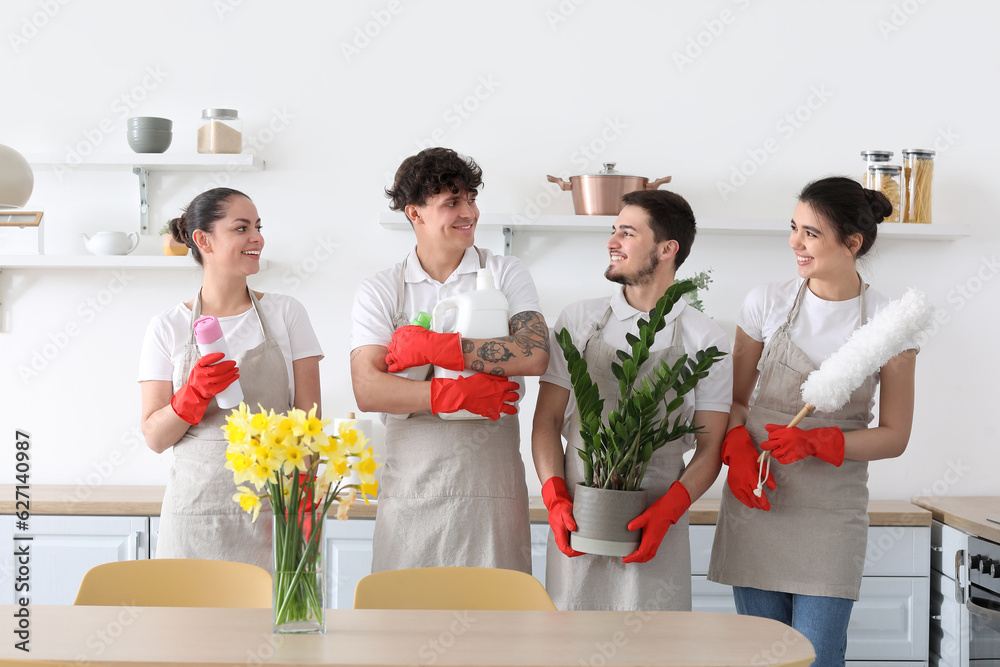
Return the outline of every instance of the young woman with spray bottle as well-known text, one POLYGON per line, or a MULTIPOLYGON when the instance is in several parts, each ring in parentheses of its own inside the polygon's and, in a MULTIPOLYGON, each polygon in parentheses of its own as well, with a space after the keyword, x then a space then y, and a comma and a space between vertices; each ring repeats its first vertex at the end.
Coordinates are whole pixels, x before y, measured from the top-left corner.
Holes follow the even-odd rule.
POLYGON ((175 456, 163 502, 156 556, 166 558, 203 558, 246 562, 272 569, 270 508, 263 510, 256 523, 231 500, 235 489, 231 471, 224 469, 226 444, 221 426, 238 396, 230 396, 238 381, 245 403, 282 413, 293 407, 308 410, 320 404, 319 361, 323 354, 303 305, 291 297, 250 291, 246 278, 257 273, 264 243, 258 211, 246 194, 227 188, 217 188, 198 195, 179 218, 170 221, 171 234, 190 248, 196 261, 204 267, 203 284, 194 300, 178 304, 153 318, 147 330, 140 359, 139 377, 142 400, 142 428, 148 447, 159 454, 171 448, 175 456))

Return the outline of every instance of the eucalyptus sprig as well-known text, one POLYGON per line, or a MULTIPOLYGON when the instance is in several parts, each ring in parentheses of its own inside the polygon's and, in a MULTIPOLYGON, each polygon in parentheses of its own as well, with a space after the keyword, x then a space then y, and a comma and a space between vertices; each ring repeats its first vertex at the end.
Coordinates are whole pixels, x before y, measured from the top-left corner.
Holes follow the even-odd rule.
POLYGON ((667 443, 700 430, 676 415, 671 424, 671 415, 683 406, 683 397, 695 387, 698 381, 706 377, 712 365, 726 354, 713 347, 697 352, 693 360, 684 354, 672 366, 664 359, 647 375, 639 380, 639 371, 648 359, 656 334, 664 328, 667 315, 683 295, 698 288, 694 281, 684 280, 671 285, 646 317, 639 320, 638 335, 627 334, 626 339, 631 351, 618 350, 616 354, 621 363, 612 362, 612 371, 619 383, 619 394, 615 409, 610 411, 606 423, 602 421, 604 401, 588 373, 587 364, 573 343, 565 327, 555 336, 566 357, 578 410, 583 448, 577 451, 584 464, 584 483, 590 486, 621 490, 638 490, 653 453, 667 443), (661 403, 664 415, 659 418, 661 403))

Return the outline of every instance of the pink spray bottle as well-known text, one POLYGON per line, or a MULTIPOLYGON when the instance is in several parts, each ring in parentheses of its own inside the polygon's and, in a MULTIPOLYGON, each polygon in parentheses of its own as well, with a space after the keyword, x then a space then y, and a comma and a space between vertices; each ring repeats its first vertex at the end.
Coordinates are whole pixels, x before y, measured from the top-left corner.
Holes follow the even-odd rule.
MULTIPOLYGON (((194 333, 202 356, 212 353, 220 352, 225 355, 225 361, 232 358, 217 318, 213 316, 203 316, 196 320, 193 325, 194 333)), ((215 396, 216 402, 221 409, 229 409, 238 407, 243 400, 244 396, 238 378, 224 390, 215 396)))

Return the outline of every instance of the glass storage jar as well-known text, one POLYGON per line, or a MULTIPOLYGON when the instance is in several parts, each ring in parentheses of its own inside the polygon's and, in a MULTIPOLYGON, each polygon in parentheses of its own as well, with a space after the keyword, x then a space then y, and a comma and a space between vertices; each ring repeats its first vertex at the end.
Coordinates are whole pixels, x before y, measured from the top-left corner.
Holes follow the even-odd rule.
POLYGON ((230 109, 203 109, 202 114, 202 120, 198 132, 197 153, 237 154, 242 152, 242 122, 238 117, 238 111, 230 109))
POLYGON ((893 151, 873 150, 861 151, 861 156, 865 161, 865 171, 860 182, 868 189, 878 189, 870 180, 869 168, 872 164, 881 163, 888 163, 894 154, 893 151))
POLYGON ((935 151, 923 149, 903 149, 903 158, 904 180, 905 189, 903 222, 914 223, 931 223, 932 185, 935 151))
POLYGON ((869 166, 868 177, 873 186, 869 189, 877 190, 887 197, 892 207, 892 212, 882 220, 886 222, 901 222, 902 168, 898 165, 882 163, 876 163, 869 166))

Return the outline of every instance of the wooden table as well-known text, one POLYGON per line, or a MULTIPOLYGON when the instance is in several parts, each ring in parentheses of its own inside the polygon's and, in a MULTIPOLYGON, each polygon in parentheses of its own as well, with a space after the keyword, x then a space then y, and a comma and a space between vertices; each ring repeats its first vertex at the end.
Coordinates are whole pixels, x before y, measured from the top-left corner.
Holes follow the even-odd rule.
POLYGON ((809 665, 815 654, 806 637, 789 627, 771 620, 725 614, 682 612, 609 612, 328 610, 326 635, 272 635, 270 609, 39 606, 30 608, 30 655, 14 648, 14 605, 1 605, 0 665, 20 661, 106 665, 330 664, 397 667, 401 665, 528 666, 551 667, 809 665))

